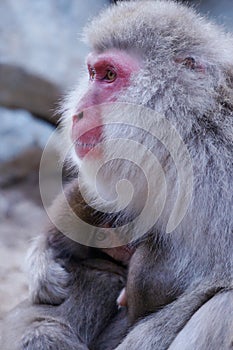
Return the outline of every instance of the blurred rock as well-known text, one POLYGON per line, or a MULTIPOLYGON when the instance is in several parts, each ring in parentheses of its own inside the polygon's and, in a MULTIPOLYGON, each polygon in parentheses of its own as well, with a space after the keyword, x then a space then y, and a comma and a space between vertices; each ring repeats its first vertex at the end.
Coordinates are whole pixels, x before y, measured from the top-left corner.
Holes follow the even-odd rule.
MULTIPOLYGON (((30 149, 27 149, 23 152, 19 154, 19 156, 7 162, 0 163, 0 188, 6 188, 19 183, 23 181, 32 181, 37 182, 38 187, 39 166, 42 153, 42 149, 34 146, 30 149)), ((1 198, 0 200, 0 211, 1 209, 1 198)))
MULTIPOLYGON (((28 296, 28 283, 27 278, 24 273, 24 266, 26 254, 32 239, 41 232, 42 228, 46 224, 47 217, 42 207, 38 206, 35 202, 26 197, 19 187, 15 186, 12 190, 5 191, 0 189, 0 199, 4 198, 4 207, 0 205, 0 291, 0 319, 4 316, 5 312, 9 310, 23 300, 28 296)), ((30 191, 35 193, 35 187, 31 186, 30 191)))
POLYGON ((6 312, 28 296, 28 283, 23 269, 26 253, 29 247, 31 240, 37 236, 43 229, 46 224, 48 219, 41 202, 38 181, 38 172, 40 159, 42 150, 36 147, 27 150, 17 158, 12 161, 0 164, 0 179, 5 178, 5 186, 0 186, 0 282, 0 320, 6 312))
POLYGON ((0 61, 15 64, 21 66, 62 86, 69 86, 77 81, 88 49, 84 43, 80 40, 80 33, 90 17, 95 16, 104 6, 109 4, 109 0, 90 0, 86 1, 80 0, 21 0, 17 1, 11 0, 0 0, 0 31, 1 35, 0 46, 0 61))
POLYGON ((22 110, 9 110, 5 108, 0 108, 0 121, 1 119, 0 128, 0 163, 3 162, 9 161, 16 157, 20 154, 27 149, 30 149, 36 146, 43 149, 46 144, 49 137, 54 129, 51 125, 42 121, 36 119, 32 117, 30 113, 22 110))
POLYGON ((12 65, 0 63, 0 105, 11 108, 24 109, 52 123, 56 124, 59 116, 53 116, 56 105, 62 96, 61 88, 45 79, 37 76, 20 67, 12 65))
POLYGON ((217 23, 224 26, 227 30, 233 30, 233 4, 232 0, 202 0, 204 1, 196 0, 190 0, 190 3, 194 4, 197 9, 206 15, 210 18, 211 18, 217 23))
MULTIPOLYGON (((26 253, 32 240, 42 232, 48 221, 47 214, 43 207, 40 195, 39 180, 39 167, 44 145, 54 128, 44 122, 32 118, 30 114, 23 111, 10 111, 1 109, 0 144, 0 153, 5 161, 0 162, 0 301, 0 321, 6 312, 28 296, 28 283, 23 269, 26 253)), ((47 165, 47 173, 52 175, 58 161, 57 156, 57 152, 51 152, 47 165)), ((53 179, 48 178, 48 182, 53 186, 53 179)))

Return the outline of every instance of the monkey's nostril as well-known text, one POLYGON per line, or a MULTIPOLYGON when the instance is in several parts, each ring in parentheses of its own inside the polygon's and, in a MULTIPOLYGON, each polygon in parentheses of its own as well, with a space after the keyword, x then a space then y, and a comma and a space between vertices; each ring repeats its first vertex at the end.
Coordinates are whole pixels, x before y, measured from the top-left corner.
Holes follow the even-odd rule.
POLYGON ((73 123, 75 123, 83 118, 84 114, 85 113, 81 112, 79 113, 74 115, 73 118, 73 123))
POLYGON ((81 112, 77 115, 77 119, 79 120, 83 118, 84 114, 85 113, 81 112))

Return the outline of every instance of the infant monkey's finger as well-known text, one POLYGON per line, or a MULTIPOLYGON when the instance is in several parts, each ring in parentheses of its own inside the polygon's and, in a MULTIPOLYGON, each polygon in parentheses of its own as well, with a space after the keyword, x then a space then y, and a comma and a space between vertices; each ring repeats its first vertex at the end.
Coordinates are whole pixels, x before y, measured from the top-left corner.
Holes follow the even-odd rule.
POLYGON ((119 310, 122 307, 126 307, 127 305, 127 299, 126 290, 127 289, 123 288, 120 293, 117 299, 117 303, 119 310))

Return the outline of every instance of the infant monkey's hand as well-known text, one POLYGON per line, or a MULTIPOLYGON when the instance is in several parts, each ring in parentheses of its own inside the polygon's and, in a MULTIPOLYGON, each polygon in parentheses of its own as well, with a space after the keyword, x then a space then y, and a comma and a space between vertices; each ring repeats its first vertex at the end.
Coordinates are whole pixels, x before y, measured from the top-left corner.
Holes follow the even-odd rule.
POLYGON ((117 299, 117 302, 118 308, 125 307, 127 306, 127 301, 126 288, 123 288, 120 293, 117 299))

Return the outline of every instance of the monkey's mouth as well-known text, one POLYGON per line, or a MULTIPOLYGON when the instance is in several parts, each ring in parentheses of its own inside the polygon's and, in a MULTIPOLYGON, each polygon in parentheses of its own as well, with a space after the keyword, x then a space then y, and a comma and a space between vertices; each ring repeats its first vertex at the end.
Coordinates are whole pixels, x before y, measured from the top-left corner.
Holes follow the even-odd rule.
POLYGON ((89 152, 92 157, 98 158, 100 156, 101 148, 99 145, 102 141, 103 137, 102 132, 102 127, 100 126, 94 127, 87 131, 85 131, 86 125, 81 125, 82 119, 79 123, 79 125, 77 122, 77 129, 75 124, 73 127, 72 132, 72 139, 74 143, 74 146, 76 154, 80 159, 84 158, 89 152))
POLYGON ((77 140, 74 145, 75 147, 75 151, 78 157, 82 159, 83 158, 99 144, 101 142, 89 142, 91 143, 82 142, 81 140, 77 140))

